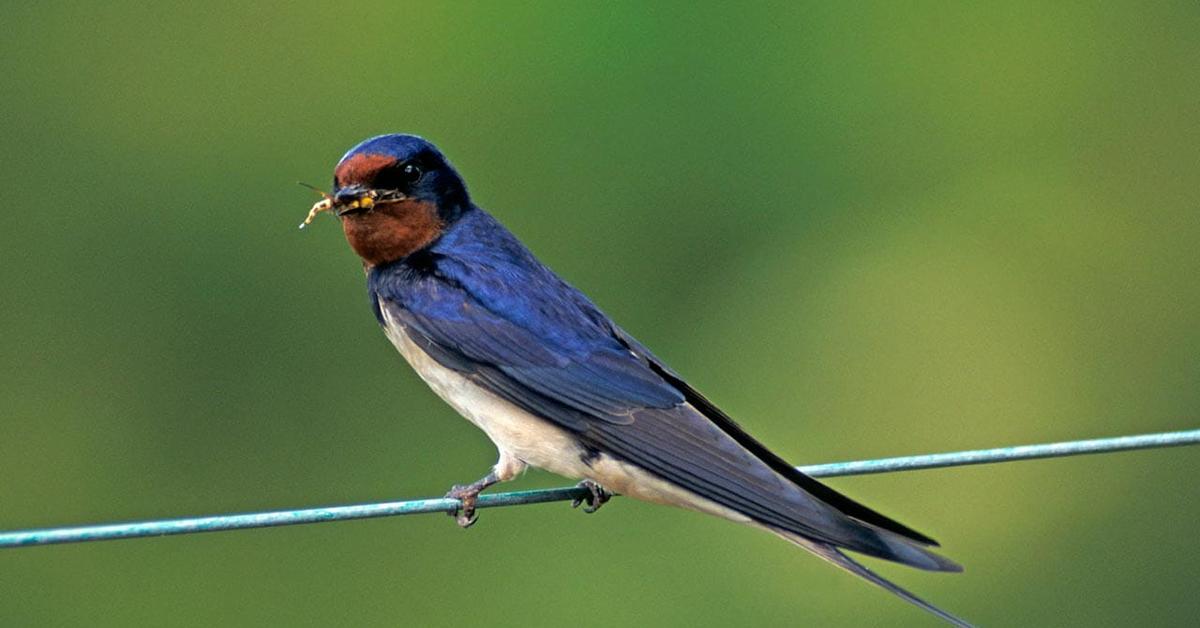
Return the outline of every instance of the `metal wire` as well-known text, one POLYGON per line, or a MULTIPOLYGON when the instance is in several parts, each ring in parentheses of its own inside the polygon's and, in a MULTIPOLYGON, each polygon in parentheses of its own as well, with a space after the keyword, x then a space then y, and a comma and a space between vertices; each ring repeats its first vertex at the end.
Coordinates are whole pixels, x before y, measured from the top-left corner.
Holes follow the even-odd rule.
MULTIPOLYGON (((417 514, 453 512, 459 506, 459 500, 440 498, 317 508, 159 520, 0 532, 0 548, 8 548, 194 533, 417 514)), ((848 476, 1110 452, 1200 444, 1200 429, 1193 430, 1021 446, 826 464, 797 467, 811 477, 848 476)), ((572 500, 587 497, 588 490, 576 487, 481 495, 476 507, 486 508, 572 500)))

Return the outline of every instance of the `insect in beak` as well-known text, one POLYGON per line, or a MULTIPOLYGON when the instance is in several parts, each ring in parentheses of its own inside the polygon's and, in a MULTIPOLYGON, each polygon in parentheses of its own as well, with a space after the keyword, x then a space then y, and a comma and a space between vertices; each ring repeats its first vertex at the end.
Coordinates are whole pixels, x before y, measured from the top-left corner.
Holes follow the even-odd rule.
POLYGON ((379 203, 402 201, 408 199, 407 195, 397 190, 366 190, 359 193, 350 195, 344 194, 333 195, 307 184, 299 184, 310 189, 322 196, 322 199, 313 205, 305 219, 298 227, 303 229, 311 223, 319 213, 329 211, 334 213, 338 216, 342 216, 359 209, 370 209, 379 203))
POLYGON ((298 182, 299 185, 310 189, 322 196, 322 200, 314 204, 311 208, 303 222, 299 225, 299 229, 303 229, 311 223, 319 213, 332 210, 334 204, 334 200, 333 196, 314 186, 302 182, 298 182))

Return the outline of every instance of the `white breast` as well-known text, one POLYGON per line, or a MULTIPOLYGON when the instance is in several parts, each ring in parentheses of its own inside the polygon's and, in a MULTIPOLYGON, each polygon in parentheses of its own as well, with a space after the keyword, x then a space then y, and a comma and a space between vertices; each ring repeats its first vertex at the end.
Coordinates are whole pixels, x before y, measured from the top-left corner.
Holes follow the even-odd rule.
POLYGON ((496 445, 502 457, 511 456, 525 463, 569 477, 586 477, 587 465, 583 464, 582 450, 570 434, 547 421, 528 413, 509 402, 478 386, 460 374, 439 364, 412 341, 403 326, 383 307, 384 328, 388 337, 413 368, 432 390, 463 416, 483 430, 496 445))

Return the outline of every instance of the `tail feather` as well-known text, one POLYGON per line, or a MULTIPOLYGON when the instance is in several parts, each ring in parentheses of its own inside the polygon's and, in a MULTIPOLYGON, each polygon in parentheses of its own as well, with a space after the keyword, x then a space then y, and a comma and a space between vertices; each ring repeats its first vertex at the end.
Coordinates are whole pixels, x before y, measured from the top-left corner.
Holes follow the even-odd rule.
MULTIPOLYGON (((862 524, 874 532, 875 537, 884 545, 884 552, 862 552, 878 558, 903 564, 923 570, 942 572, 960 572, 964 569, 958 564, 947 558, 929 550, 906 538, 892 532, 867 524, 862 524)), ((855 551, 860 551, 856 548, 849 548, 855 551)))
MULTIPOLYGON (((815 541, 790 533, 775 531, 778 535, 812 552, 827 561, 851 573, 864 579, 958 628, 971 628, 972 624, 935 606, 880 576, 865 566, 857 562, 832 545, 815 541)), ((945 561, 950 565, 961 570, 957 565, 945 561)), ((944 561, 947 560, 932 554, 928 554, 944 561)), ((950 571, 955 569, 938 569, 945 571, 950 571)))

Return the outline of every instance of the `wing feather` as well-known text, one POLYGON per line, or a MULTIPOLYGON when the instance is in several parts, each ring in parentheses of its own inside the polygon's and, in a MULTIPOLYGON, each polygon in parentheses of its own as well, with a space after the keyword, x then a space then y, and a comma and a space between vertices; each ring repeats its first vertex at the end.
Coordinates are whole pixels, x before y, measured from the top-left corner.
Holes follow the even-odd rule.
MULTIPOLYGON (((422 270, 412 267, 370 274, 371 293, 378 314, 383 307, 433 359, 515 405, 576 434, 586 447, 622 459, 685 489, 771 527, 882 558, 928 567, 888 546, 897 542, 931 544, 933 540, 860 505, 803 475, 765 448, 602 314, 583 295, 543 267, 513 240, 502 246, 481 248, 472 253, 487 258, 472 265, 435 251, 422 270), (525 285, 530 289, 514 293, 511 285, 525 285), (900 536, 888 540, 884 532, 900 536)), ((927 551, 918 547, 912 555, 921 556, 927 551)))
POLYGON ((447 319, 423 314, 385 300, 380 303, 434 359, 471 377, 475 382, 512 403, 577 434, 585 445, 636 465, 694 493, 766 525, 885 559, 895 554, 873 529, 856 523, 836 509, 805 492, 770 467, 691 404, 683 392, 653 368, 651 362, 623 345, 611 335, 612 347, 600 343, 589 351, 571 351, 536 338, 530 331, 477 305, 459 310, 472 313, 469 318, 447 319))

